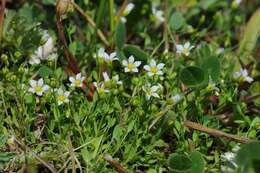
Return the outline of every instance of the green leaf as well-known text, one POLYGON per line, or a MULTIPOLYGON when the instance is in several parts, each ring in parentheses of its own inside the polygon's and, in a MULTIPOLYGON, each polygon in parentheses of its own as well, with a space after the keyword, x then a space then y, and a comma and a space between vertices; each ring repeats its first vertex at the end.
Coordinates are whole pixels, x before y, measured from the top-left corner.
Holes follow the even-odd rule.
POLYGON ((192 162, 187 156, 182 154, 178 154, 174 153, 175 154, 171 154, 169 158, 169 166, 172 171, 179 172, 186 172, 191 170, 192 166, 192 162))
POLYGON ((44 78, 44 77, 48 77, 51 73, 52 75, 52 71, 49 67, 45 66, 44 66, 40 67, 40 69, 38 71, 39 75, 44 78))
POLYGON ((117 26, 115 35, 116 39, 115 38, 116 44, 116 45, 121 51, 123 47, 125 42, 126 32, 125 24, 123 22, 119 22, 117 26))
POLYGON ((247 173, 250 168, 251 165, 257 161, 255 160, 260 160, 260 143, 259 141, 255 141, 247 144, 241 147, 241 148, 238 152, 236 158, 236 163, 242 168, 242 172, 247 173))
POLYGON ((70 43, 69 45, 69 49, 72 54, 75 55, 77 51, 77 42, 73 41, 75 42, 70 43))
POLYGON ((107 1, 106 0, 102 0, 102 2, 101 0, 98 6, 98 10, 96 10, 96 24, 97 28, 99 28, 102 20, 104 20, 104 15, 106 12, 106 8, 107 4, 106 6, 107 1))
POLYGON ((188 67, 187 67, 183 69, 182 70, 180 74, 180 80, 186 85, 190 87, 195 87, 200 85, 203 84, 204 80, 205 80, 205 76, 204 72, 201 68, 194 66, 190 66, 188 67))
POLYGON ((114 128, 113 133, 113 138, 118 142, 119 142, 121 138, 124 133, 122 128, 118 125, 114 128))
POLYGON ((192 164, 191 173, 202 173, 204 172, 205 162, 200 152, 196 151, 195 151, 190 154, 190 158, 192 162, 192 164))
POLYGON ((185 19, 181 13, 180 12, 176 12, 172 14, 169 20, 169 24, 170 28, 174 30, 178 30, 182 28, 181 27, 185 24, 185 19))
POLYGON ((24 96, 24 100, 26 104, 30 104, 34 102, 34 98, 32 94, 30 93, 29 93, 24 96))
POLYGON ((201 67, 201 68, 205 70, 203 71, 207 73, 206 74, 207 78, 209 75, 213 81, 216 82, 218 81, 220 73, 220 63, 218 58, 216 57, 211 57, 204 59, 204 61, 201 67))
POLYGON ((260 9, 258 9, 252 16, 249 21, 246 27, 243 38, 242 39, 240 42, 239 51, 239 53, 248 52, 250 53, 254 48, 260 35, 260 9))
POLYGON ((146 62, 147 62, 147 60, 149 57, 149 55, 138 47, 139 46, 131 45, 127 45, 125 46, 124 46, 123 50, 125 54, 129 56, 133 55, 136 58, 134 59, 140 60, 146 62))
POLYGON ((9 152, 0 152, 0 162, 7 162, 15 156, 15 153, 9 152))

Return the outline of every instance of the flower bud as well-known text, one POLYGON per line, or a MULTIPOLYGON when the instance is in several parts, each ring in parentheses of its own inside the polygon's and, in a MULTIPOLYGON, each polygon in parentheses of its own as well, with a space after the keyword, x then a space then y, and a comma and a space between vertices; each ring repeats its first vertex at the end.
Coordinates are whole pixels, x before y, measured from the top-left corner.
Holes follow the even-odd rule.
POLYGON ((62 15, 67 13, 68 12, 72 11, 73 7, 71 3, 71 0, 58 0, 56 5, 56 9, 59 14, 62 15))

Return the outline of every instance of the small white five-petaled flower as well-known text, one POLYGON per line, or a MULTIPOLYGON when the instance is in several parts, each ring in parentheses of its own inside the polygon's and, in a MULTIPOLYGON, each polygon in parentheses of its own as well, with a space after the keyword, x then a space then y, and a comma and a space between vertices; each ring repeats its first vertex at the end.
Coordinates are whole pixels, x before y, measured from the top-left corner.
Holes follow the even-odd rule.
POLYGON ((56 92, 57 99, 58 105, 60 105, 64 103, 68 103, 69 101, 68 96, 69 98, 70 92, 66 91, 61 88, 55 90, 56 92))
POLYGON ((163 74, 162 70, 165 64, 162 63, 156 64, 155 60, 152 59, 150 63, 150 65, 145 65, 144 68, 147 72, 148 70, 148 74, 149 76, 158 75, 163 75, 163 74))
POLYGON ((128 58, 128 62, 127 60, 123 60, 122 63, 124 67, 125 65, 124 71, 127 72, 138 72, 138 68, 141 64, 141 61, 135 61, 134 57, 132 55, 128 58))
POLYGON ((233 76, 234 79, 242 82, 247 81, 245 82, 251 83, 253 80, 253 78, 248 75, 248 71, 246 69, 242 69, 241 67, 240 71, 234 73, 233 76))
POLYGON ((155 16, 156 20, 160 23, 164 22, 165 20, 165 18, 163 16, 163 11, 161 10, 157 10, 156 7, 153 6, 152 9, 153 16, 155 16))
POLYGON ((152 97, 160 98, 158 94, 159 93, 157 93, 160 88, 160 86, 158 85, 153 85, 152 87, 150 83, 148 83, 144 88, 143 86, 143 91, 144 91, 146 95, 146 99, 149 100, 150 100, 151 96, 152 97))
MULTIPOLYGON (((116 82, 116 84, 121 85, 122 83, 123 82, 119 80, 119 75, 116 75, 111 78, 113 79, 112 80, 116 82)), ((111 79, 109 78, 109 74, 108 76, 107 72, 103 72, 102 74, 105 82, 109 82, 111 79)))
POLYGON ((104 82, 99 83, 95 82, 93 82, 94 86, 95 86, 98 93, 100 94, 109 93, 110 91, 110 90, 106 88, 104 82))
POLYGON ((176 45, 177 53, 180 54, 184 54, 185 56, 189 56, 190 54, 190 50, 194 48, 194 46, 190 45, 190 42, 186 42, 184 45, 178 44, 176 45))
POLYGON ((111 62, 115 60, 119 60, 118 59, 116 56, 116 52, 111 52, 113 53, 109 54, 106 52, 105 52, 104 48, 100 48, 98 51, 97 56, 98 58, 102 58, 103 60, 107 62, 111 62))
POLYGON ((29 92, 35 93, 39 96, 42 96, 45 91, 49 89, 49 86, 45 84, 44 85, 44 81, 41 77, 38 81, 32 80, 29 81, 31 87, 29 88, 29 92))
POLYGON ((80 74, 82 73, 78 73, 75 77, 71 77, 73 76, 69 77, 69 81, 71 82, 71 86, 74 87, 82 87, 83 86, 83 82, 85 78, 85 77, 80 74))
POLYGON ((45 41, 44 45, 43 45, 39 47, 38 48, 30 58, 29 63, 32 64, 40 64, 41 60, 53 60, 57 58, 58 56, 56 52, 55 43, 52 37, 46 31, 43 36, 44 41, 45 41))

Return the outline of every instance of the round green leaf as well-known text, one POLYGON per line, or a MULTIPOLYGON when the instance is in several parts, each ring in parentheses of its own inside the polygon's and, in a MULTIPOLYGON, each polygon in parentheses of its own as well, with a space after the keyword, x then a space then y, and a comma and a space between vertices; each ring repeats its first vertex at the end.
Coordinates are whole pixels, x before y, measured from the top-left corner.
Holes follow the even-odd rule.
POLYGON ((190 154, 190 158, 192 162, 192 164, 191 173, 203 173, 204 171, 205 163, 203 158, 200 152, 196 151, 195 151, 190 154))
POLYGON ((210 76, 213 81, 216 82, 218 80, 220 73, 220 63, 218 58, 216 57, 209 57, 211 58, 206 58, 203 63, 201 67, 207 74, 207 76, 210 76))
POLYGON ((204 72, 201 68, 194 66, 190 66, 188 67, 187 67, 183 69, 182 70, 180 74, 180 80, 186 85, 190 87, 195 87, 200 85, 204 82, 205 76, 204 72))
POLYGON ((250 167, 255 161, 256 160, 260 160, 260 142, 258 141, 254 141, 256 142, 252 142, 241 147, 241 148, 238 152, 236 157, 236 161, 238 165, 242 168, 242 172, 247 172, 250 167))
POLYGON ((45 66, 41 66, 43 67, 40 67, 39 71, 38 71, 40 76, 44 78, 44 77, 48 77, 51 73, 52 75, 52 71, 49 67, 45 66))
POLYGON ((126 55, 128 56, 132 55, 136 58, 134 59, 140 60, 146 62, 149 57, 149 55, 138 47, 139 46, 131 45, 127 45, 125 46, 124 46, 123 50, 126 55))
POLYGON ((169 21, 169 26, 170 24, 171 29, 176 30, 180 29, 185 23, 185 19, 184 18, 180 12, 176 12, 172 14, 169 21))
POLYGON ((189 171, 192 167, 192 162, 186 155, 180 154, 171 154, 169 158, 169 166, 172 171, 179 172, 185 172, 189 171))

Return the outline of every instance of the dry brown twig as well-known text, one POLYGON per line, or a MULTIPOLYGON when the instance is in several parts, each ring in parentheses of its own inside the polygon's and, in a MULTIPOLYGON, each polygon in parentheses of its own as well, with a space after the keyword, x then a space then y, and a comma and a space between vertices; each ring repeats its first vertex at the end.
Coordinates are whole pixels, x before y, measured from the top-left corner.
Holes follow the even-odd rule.
POLYGON ((253 141, 255 141, 248 138, 242 137, 241 137, 234 135, 223 132, 222 131, 211 128, 206 127, 200 124, 190 121, 188 121, 188 120, 184 122, 184 125, 188 128, 196 130, 207 133, 208 134, 215 137, 221 137, 226 139, 229 140, 235 141, 241 143, 245 143, 243 144, 248 143, 253 141))
POLYGON ((14 144, 20 148, 25 151, 26 150, 31 152, 36 159, 37 160, 47 168, 52 172, 50 173, 57 173, 56 169, 51 165, 39 156, 34 152, 27 146, 14 137, 13 136, 13 140, 14 144))
POLYGON ((105 160, 119 173, 133 173, 129 171, 122 166, 121 167, 120 163, 115 160, 108 154, 106 154, 105 156, 104 154, 104 158, 103 156, 104 160, 105 160))
MULTIPOLYGON (((66 14, 69 10, 71 6, 71 0, 58 0, 56 4, 56 24, 60 41, 61 41, 64 47, 64 54, 66 59, 68 63, 68 67, 66 72, 69 73, 74 72, 72 73, 76 74, 80 72, 80 70, 77 64, 76 58, 69 52, 68 45, 66 39, 62 22, 62 15, 66 14)), ((86 81, 87 80, 84 80, 82 90, 83 88, 84 92, 87 87, 87 85, 90 89, 90 90, 87 96, 89 100, 92 100, 95 88, 93 84, 88 85, 86 81)))
POLYGON ((83 11, 83 9, 75 3, 76 2, 71 1, 72 6, 79 12, 92 27, 97 30, 97 33, 100 38, 106 46, 109 46, 109 43, 106 38, 102 31, 99 29, 97 27, 95 23, 89 15, 83 11))

